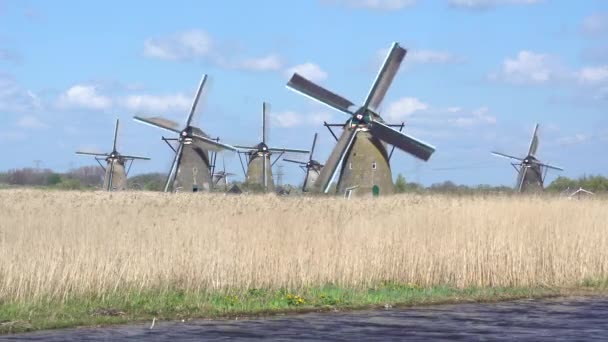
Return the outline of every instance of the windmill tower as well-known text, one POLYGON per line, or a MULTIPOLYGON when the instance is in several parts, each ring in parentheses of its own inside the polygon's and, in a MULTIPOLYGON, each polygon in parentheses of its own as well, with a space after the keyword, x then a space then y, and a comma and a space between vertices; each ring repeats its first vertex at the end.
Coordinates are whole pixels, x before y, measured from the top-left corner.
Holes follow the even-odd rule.
POLYGON ((427 161, 435 150, 433 146, 395 130, 385 123, 378 113, 378 109, 400 66, 406 54, 406 50, 400 47, 398 43, 394 43, 385 60, 362 106, 358 107, 350 101, 315 84, 296 73, 292 77, 288 83, 287 87, 349 116, 342 133, 314 185, 314 191, 327 193, 334 178, 339 173, 337 192, 341 193, 358 186, 357 194, 391 194, 394 190, 386 144, 390 144, 420 159, 427 161))
POLYGON ((190 111, 186 119, 184 127, 180 129, 178 124, 170 120, 158 117, 146 117, 135 116, 133 120, 146 124, 174 133, 179 134, 177 138, 162 138, 174 152, 174 157, 166 181, 164 191, 182 191, 195 192, 200 189, 209 190, 211 185, 211 169, 213 159, 210 156, 209 151, 218 152, 224 150, 236 151, 234 147, 219 142, 219 139, 212 139, 198 127, 193 126, 194 118, 199 100, 208 76, 204 74, 201 80, 193 101, 190 111), (171 145, 170 141, 176 143, 176 146, 171 145))
POLYGON ((119 121, 117 118, 116 122, 113 143, 112 151, 108 153, 75 152, 76 154, 94 156, 96 160, 104 171, 105 173, 103 185, 103 189, 110 191, 121 191, 127 189, 127 177, 134 160, 150 160, 150 158, 127 155, 120 154, 117 150, 117 140, 119 125, 119 121), (104 159, 106 163, 106 167, 101 163, 104 159))
POLYGON ((272 168, 277 161, 286 153, 308 153, 309 151, 305 150, 281 148, 272 148, 267 145, 268 133, 268 127, 267 116, 269 109, 269 105, 264 101, 262 111, 262 141, 254 146, 234 145, 239 151, 239 159, 241 154, 245 154, 247 158, 246 182, 250 185, 256 185, 266 192, 274 192, 274 184, 272 174, 272 168), (279 154, 274 161, 270 160, 273 153, 279 154))
POLYGON ((539 138, 538 134, 539 130, 539 124, 536 124, 528 151, 526 157, 522 158, 517 157, 498 152, 490 152, 494 155, 512 160, 511 165, 514 167, 518 174, 516 186, 516 190, 521 193, 526 192, 539 192, 543 190, 546 175, 549 169, 563 171, 562 168, 543 163, 537 158, 537 152, 539 144, 539 138))
POLYGON ((313 139, 313 142, 309 156, 309 160, 307 162, 291 159, 284 158, 283 160, 287 162, 298 164, 305 173, 304 181, 302 187, 302 192, 309 192, 312 188, 312 186, 318 178, 320 174, 323 167, 324 166, 314 159, 314 152, 316 144, 318 134, 316 132, 313 139))

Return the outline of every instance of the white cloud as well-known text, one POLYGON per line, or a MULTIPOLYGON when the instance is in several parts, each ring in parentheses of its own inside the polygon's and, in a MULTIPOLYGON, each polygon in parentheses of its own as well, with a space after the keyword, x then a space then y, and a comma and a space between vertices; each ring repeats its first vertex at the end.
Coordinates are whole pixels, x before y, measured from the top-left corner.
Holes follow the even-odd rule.
POLYGON ((584 18, 583 22, 582 27, 583 32, 591 36, 600 36, 608 33, 608 11, 603 13, 596 13, 584 18))
POLYGON ((99 94, 96 86, 90 85, 76 84, 60 95, 58 102, 58 106, 62 108, 84 109, 95 110, 102 110, 109 109, 112 105, 112 99, 107 96, 99 94))
POLYGON ((7 111, 20 112, 41 110, 42 106, 41 102, 37 95, 31 91, 23 88, 15 79, 12 75, 6 74, 0 72, 0 111, 7 111))
POLYGON ((448 121, 456 126, 463 127, 468 127, 476 125, 485 124, 494 125, 497 121, 496 117, 488 114, 490 109, 486 107, 481 107, 474 110, 469 113, 462 113, 462 110, 457 111, 455 112, 450 110, 451 107, 446 110, 450 113, 459 113, 459 117, 447 119, 448 121))
POLYGON ((312 63, 309 62, 297 65, 296 65, 287 69, 284 74, 288 77, 291 77, 295 72, 314 82, 321 82, 327 79, 328 75, 319 65, 312 63))
POLYGON ((547 82, 555 79, 563 74, 564 72, 553 57, 549 55, 524 50, 519 52, 515 58, 506 58, 503 63, 501 72, 498 74, 491 74, 489 79, 496 79, 519 84, 530 83, 538 84, 547 82))
POLYGON ((594 67, 586 67, 581 69, 577 74, 579 81, 585 83, 600 83, 608 80, 608 65, 604 66, 594 67))
POLYGON ((318 112, 298 113, 294 111, 284 111, 270 114, 273 125, 284 128, 297 127, 299 126, 312 125, 316 126, 321 124, 325 121, 331 120, 332 116, 327 112, 318 112))
POLYGON ((416 0, 323 0, 324 3, 339 5, 352 8, 368 9, 375 10, 391 11, 400 10, 412 6, 416 4, 416 0))
POLYGON ((17 121, 17 126, 23 128, 36 129, 40 129, 47 128, 48 126, 34 116, 27 115, 22 117, 17 121))
POLYGON ((588 135, 582 133, 578 133, 571 136, 567 136, 563 137, 560 138, 556 141, 558 145, 574 145, 583 143, 588 141, 591 137, 588 135))
POLYGON ((144 43, 144 56, 166 60, 190 60, 195 59, 208 58, 212 52, 213 42, 211 38, 205 31, 199 30, 190 30, 158 38, 153 38, 147 39, 144 43))
POLYGON ((200 30, 190 30, 159 37, 146 39, 144 43, 143 55, 147 57, 164 60, 175 61, 204 61, 218 66, 223 68, 252 71, 277 71, 283 69, 283 62, 281 57, 277 54, 270 54, 260 57, 246 57, 237 55, 234 51, 227 51, 223 48, 221 43, 217 43, 207 32, 200 30))
POLYGON ((275 54, 271 54, 264 57, 258 58, 254 58, 246 59, 237 63, 234 68, 245 70, 254 71, 276 71, 282 69, 283 65, 283 61, 279 56, 275 54))
POLYGON ((126 109, 137 113, 156 114, 164 114, 168 112, 181 111, 186 111, 190 109, 192 101, 193 100, 184 94, 162 95, 152 95, 145 94, 141 95, 130 95, 125 97, 122 101, 122 103, 126 109))
POLYGON ((279 127, 283 127, 285 128, 298 126, 303 123, 302 117, 298 114, 292 111, 287 111, 271 114, 271 118, 273 119, 275 125, 279 127))
POLYGON ((545 0, 448 0, 448 4, 452 7, 457 8, 479 10, 494 8, 500 5, 530 5, 539 3, 545 0))
POLYGON ((418 111, 423 111, 429 108, 428 104, 421 102, 419 99, 410 97, 405 97, 390 103, 386 112, 386 116, 389 120, 396 121, 403 120, 407 117, 418 111))

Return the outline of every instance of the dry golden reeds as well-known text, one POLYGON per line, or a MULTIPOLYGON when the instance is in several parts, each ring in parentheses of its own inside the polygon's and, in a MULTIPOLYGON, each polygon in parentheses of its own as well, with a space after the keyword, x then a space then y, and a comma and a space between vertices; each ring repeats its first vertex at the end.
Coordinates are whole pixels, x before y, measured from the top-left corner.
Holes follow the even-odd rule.
POLYGON ((330 283, 348 287, 365 286, 387 280, 421 285, 480 286, 571 286, 588 279, 605 279, 608 274, 608 201, 602 199, 575 201, 559 198, 529 197, 460 197, 407 195, 372 199, 308 198, 264 196, 229 196, 213 194, 108 193, 8 190, 0 192, 0 301, 43 298, 59 299, 82 294, 169 288, 192 290, 241 289, 268 287, 300 288, 330 283))

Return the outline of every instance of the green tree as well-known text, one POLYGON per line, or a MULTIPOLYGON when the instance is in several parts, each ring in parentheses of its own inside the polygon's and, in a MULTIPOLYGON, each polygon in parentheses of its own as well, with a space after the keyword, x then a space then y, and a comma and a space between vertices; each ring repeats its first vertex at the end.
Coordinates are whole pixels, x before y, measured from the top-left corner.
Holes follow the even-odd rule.
POLYGON ((394 187, 396 193, 401 193, 406 192, 407 188, 407 184, 405 178, 402 174, 399 173, 396 179, 394 187))
POLYGON ((55 173, 51 173, 47 178, 47 185, 51 186, 55 186, 62 182, 62 178, 60 174, 55 173))

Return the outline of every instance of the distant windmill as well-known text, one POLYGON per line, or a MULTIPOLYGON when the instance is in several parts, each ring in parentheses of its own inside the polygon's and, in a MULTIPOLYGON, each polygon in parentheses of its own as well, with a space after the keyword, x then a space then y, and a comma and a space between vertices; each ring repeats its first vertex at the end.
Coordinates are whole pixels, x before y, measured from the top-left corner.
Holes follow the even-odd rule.
POLYGON ((283 160, 287 162, 299 164, 300 168, 305 172, 305 176, 304 181, 302 187, 302 192, 309 192, 312 186, 319 176, 323 167, 324 166, 314 159, 314 153, 318 134, 316 132, 313 139, 313 142, 309 156, 309 160, 307 162, 291 159, 284 158, 283 160))
POLYGON ((229 184, 228 177, 230 176, 234 176, 234 174, 232 173, 226 172, 225 161, 224 159, 222 160, 223 164, 223 170, 214 172, 213 177, 213 179, 214 187, 218 188, 217 187, 220 182, 220 181, 224 183, 224 191, 228 191, 228 182, 229 184))
POLYGON ((349 116, 342 133, 314 185, 314 190, 327 193, 335 176, 340 173, 337 189, 340 194, 345 193, 347 189, 357 189, 357 193, 365 194, 374 193, 391 194, 394 190, 388 155, 385 144, 390 144, 420 159, 427 161, 435 150, 433 146, 395 130, 385 123, 377 111, 397 72, 407 51, 394 42, 362 106, 358 107, 352 102, 314 83, 295 73, 287 84, 288 88, 300 93, 349 116), (343 165, 339 171, 339 165, 343 165))
POLYGON ((306 153, 310 152, 306 150, 270 147, 267 145, 268 133, 268 127, 267 116, 269 109, 269 105, 264 101, 262 111, 262 141, 254 146, 249 146, 235 145, 239 150, 239 159, 241 153, 247 154, 248 165, 246 173, 246 182, 251 185, 259 185, 263 191, 274 191, 274 184, 272 174, 272 167, 284 153, 306 153), (272 153, 280 153, 272 163, 271 159, 272 153))
POLYGON ((539 138, 538 134, 539 128, 539 124, 536 124, 527 155, 523 158, 513 156, 498 152, 491 152, 493 155, 517 161, 511 164, 518 173, 516 188, 517 192, 529 192, 542 191, 543 189, 545 177, 549 169, 563 171, 562 168, 543 163, 536 157, 539 144, 539 138))
POLYGON ((174 152, 174 158, 166 180, 164 192, 181 190, 192 191, 198 191, 200 187, 206 190, 210 190, 211 178, 210 176, 211 172, 212 160, 209 155, 209 151, 219 151, 226 150, 237 151, 234 147, 219 142, 219 139, 212 139, 198 127, 193 126, 193 120, 199 100, 207 79, 207 75, 203 75, 196 93, 189 113, 185 122, 185 126, 179 130, 179 124, 163 118, 157 117, 144 118, 135 115, 134 120, 178 134, 178 138, 168 139, 163 137, 163 140, 171 147, 174 152), (177 147, 173 147, 168 141, 177 141, 177 147))
POLYGON ((117 190, 119 191, 127 189, 127 177, 134 160, 149 160, 151 158, 126 155, 120 154, 117 150, 117 140, 119 125, 119 121, 117 118, 116 122, 113 143, 112 152, 108 153, 76 152, 76 154, 83 155, 95 156, 95 160, 99 163, 101 167, 105 172, 103 188, 108 191, 117 190), (101 163, 102 159, 106 161, 106 167, 101 163), (127 163, 129 163, 127 169, 124 168, 127 163))

